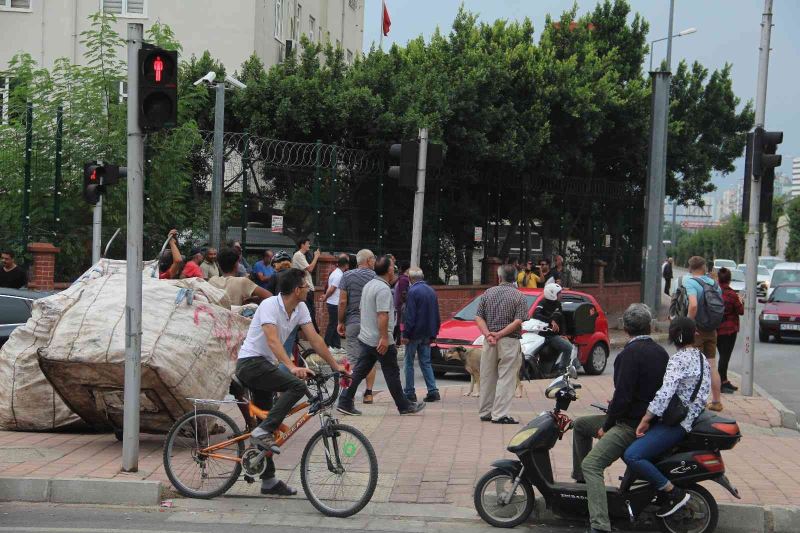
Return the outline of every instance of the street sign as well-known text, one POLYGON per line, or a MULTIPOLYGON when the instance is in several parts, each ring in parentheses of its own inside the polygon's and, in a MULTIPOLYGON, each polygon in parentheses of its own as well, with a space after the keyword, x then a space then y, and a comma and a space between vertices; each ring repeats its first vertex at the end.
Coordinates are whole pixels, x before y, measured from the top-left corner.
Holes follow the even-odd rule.
POLYGON ((474 229, 474 241, 477 242, 482 242, 482 232, 483 228, 480 226, 476 226, 474 229))
POLYGON ((283 233, 283 215, 272 215, 271 224, 271 231, 274 233, 283 233))

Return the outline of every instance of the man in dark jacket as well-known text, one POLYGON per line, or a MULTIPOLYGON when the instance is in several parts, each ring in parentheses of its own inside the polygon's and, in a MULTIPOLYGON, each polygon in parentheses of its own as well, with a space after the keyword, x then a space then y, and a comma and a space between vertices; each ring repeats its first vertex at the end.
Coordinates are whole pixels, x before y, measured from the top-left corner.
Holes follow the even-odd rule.
POLYGON ((652 316, 647 305, 638 303, 630 305, 623 315, 623 326, 630 339, 614 361, 614 380, 615 390, 606 415, 585 416, 575 420, 573 434, 573 479, 586 483, 591 532, 611 531, 604 479, 604 470, 623 455, 628 446, 636 439, 635 429, 661 385, 669 357, 666 351, 650 337, 652 316), (601 439, 592 449, 592 437, 601 439))
POLYGON ((423 279, 423 271, 419 268, 415 267, 408 270, 410 284, 404 308, 403 321, 403 335, 407 340, 404 363, 405 377, 404 394, 413 402, 417 402, 414 383, 414 355, 418 355, 420 367, 427 387, 427 394, 424 399, 425 402, 434 402, 440 400, 440 395, 436 384, 431 362, 431 339, 435 338, 439 331, 440 323, 438 300, 436 293, 423 279))
POLYGON ((545 343, 557 349, 560 353, 554 369, 560 372, 564 371, 570 362, 570 358, 572 350, 572 345, 568 340, 561 336, 565 333, 565 325, 562 308, 560 300, 562 288, 556 283, 551 282, 545 285, 544 290, 544 297, 534 311, 533 318, 549 324, 551 330, 539 333, 546 339, 545 343))
POLYGON ((665 262, 662 266, 662 275, 665 283, 664 286, 664 293, 668 296, 670 296, 671 283, 673 276, 673 261, 672 257, 668 257, 665 262))

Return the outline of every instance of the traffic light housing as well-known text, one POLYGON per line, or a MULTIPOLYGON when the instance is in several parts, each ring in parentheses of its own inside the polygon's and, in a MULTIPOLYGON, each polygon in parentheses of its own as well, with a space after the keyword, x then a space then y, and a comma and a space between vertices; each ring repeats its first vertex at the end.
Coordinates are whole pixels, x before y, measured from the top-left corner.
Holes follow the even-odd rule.
POLYGON ((166 50, 145 44, 139 51, 138 56, 139 80, 138 110, 139 126, 142 131, 147 132, 177 127, 177 104, 178 56, 177 51, 166 50))
POLYGON ((107 186, 115 184, 122 178, 127 178, 127 168, 116 165, 108 164, 104 164, 97 161, 93 161, 85 164, 83 174, 83 197, 86 202, 92 205, 96 205, 99 200, 101 195, 105 194, 107 186))
POLYGON ((756 127, 753 133, 753 149, 752 170, 753 176, 757 179, 771 174, 774 180, 774 168, 780 166, 782 161, 782 155, 776 155, 777 145, 781 144, 783 139, 783 132, 773 132, 767 131, 760 127, 756 127))
MULTIPOLYGON (((391 160, 400 164, 390 166, 388 172, 389 177, 398 180, 398 185, 407 188, 416 189, 417 168, 419 156, 419 142, 415 140, 391 145, 389 152, 391 160)), ((426 171, 442 167, 443 162, 443 150, 441 144, 432 143, 428 143, 427 149, 426 166, 426 171)))
POLYGON ((783 137, 783 132, 769 132, 758 126, 753 132, 748 133, 745 160, 745 169, 742 211, 742 219, 746 224, 749 220, 749 209, 751 178, 760 184, 759 223, 767 223, 771 221, 775 174, 774 169, 782 163, 782 156, 776 154, 778 144, 782 143, 783 137))

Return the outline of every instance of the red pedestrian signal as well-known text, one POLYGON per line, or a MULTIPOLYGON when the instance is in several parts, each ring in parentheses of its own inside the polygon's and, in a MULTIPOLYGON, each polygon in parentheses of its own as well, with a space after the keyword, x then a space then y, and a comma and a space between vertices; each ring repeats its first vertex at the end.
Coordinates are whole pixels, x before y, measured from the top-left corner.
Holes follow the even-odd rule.
POLYGON ((178 56, 176 51, 170 51, 144 44, 138 55, 139 71, 139 125, 142 131, 148 132, 163 129, 174 128, 177 124, 177 90, 178 56))

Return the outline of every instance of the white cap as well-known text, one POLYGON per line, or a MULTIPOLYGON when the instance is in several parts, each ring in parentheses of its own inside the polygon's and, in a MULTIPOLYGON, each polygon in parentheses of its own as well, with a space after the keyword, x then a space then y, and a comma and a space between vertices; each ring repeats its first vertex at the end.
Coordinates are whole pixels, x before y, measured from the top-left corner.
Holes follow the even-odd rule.
POLYGON ((553 301, 558 299, 558 294, 562 291, 562 287, 553 281, 552 283, 547 283, 544 288, 544 295, 545 299, 553 301))

